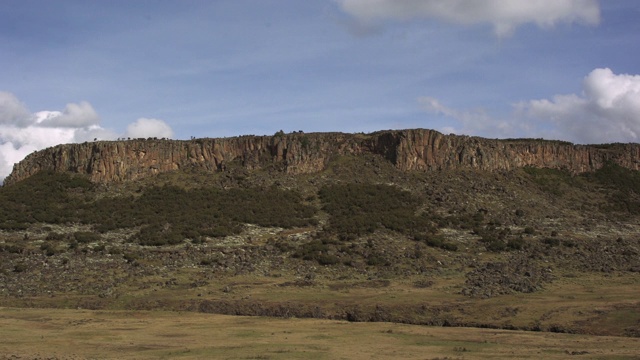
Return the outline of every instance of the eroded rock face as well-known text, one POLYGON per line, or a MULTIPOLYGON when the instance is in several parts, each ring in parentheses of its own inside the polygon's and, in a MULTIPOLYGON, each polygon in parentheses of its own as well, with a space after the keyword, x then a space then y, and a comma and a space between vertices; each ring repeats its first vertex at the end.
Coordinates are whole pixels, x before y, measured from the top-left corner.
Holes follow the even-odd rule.
POLYGON ((95 182, 103 183, 132 180, 159 173, 192 167, 213 171, 223 170, 231 161, 237 161, 250 170, 278 164, 285 172, 293 174, 310 173, 322 171, 334 156, 370 153, 382 156, 402 171, 422 171, 446 169, 473 168, 487 170, 508 170, 529 165, 539 167, 566 169, 574 173, 593 171, 601 167, 607 161, 612 161, 622 166, 636 170, 640 167, 640 144, 576 145, 564 142, 527 139, 501 140, 442 134, 436 131, 423 129, 410 130, 384 131, 368 134, 320 133, 295 133, 270 136, 244 136, 228 138, 211 138, 188 140, 137 139, 124 141, 102 141, 60 145, 33 153, 15 165, 11 175, 5 179, 5 184, 10 185, 41 171, 70 172, 86 174, 95 182))

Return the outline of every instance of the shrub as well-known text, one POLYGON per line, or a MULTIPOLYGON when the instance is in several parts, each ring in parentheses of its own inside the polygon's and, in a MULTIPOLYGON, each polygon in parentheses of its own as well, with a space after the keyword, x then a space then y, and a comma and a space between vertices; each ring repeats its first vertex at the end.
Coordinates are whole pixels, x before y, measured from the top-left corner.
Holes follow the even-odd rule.
POLYGON ((556 196, 562 196, 567 187, 580 187, 581 183, 567 170, 563 170, 547 168, 538 168, 528 166, 523 169, 524 171, 531 176, 532 180, 538 185, 541 190, 556 196))
POLYGON ((15 231, 27 230, 29 228, 29 224, 27 223, 19 222, 12 220, 11 220, 1 223, 0 224, 0 230, 15 231))
POLYGON ((329 254, 324 253, 317 256, 317 262, 321 265, 332 265, 336 264, 340 262, 340 260, 337 256, 330 254, 329 254))
POLYGON ((104 251, 106 247, 105 246, 104 244, 100 244, 95 246, 92 248, 92 251, 96 252, 100 252, 104 251))
POLYGON ((506 250, 507 246, 504 241, 500 240, 493 240, 487 244, 486 247, 487 250, 493 252, 500 252, 506 250))
POLYGON ((421 280, 417 280, 413 283, 413 287, 418 288, 428 288, 434 285, 434 281, 430 280, 422 279, 421 280))
POLYGON ((41 250, 43 250, 46 256, 52 256, 56 254, 57 250, 52 244, 48 243, 43 243, 40 247, 41 250))
POLYGON ((636 170, 631 170, 623 167, 612 162, 607 162, 603 167, 592 173, 583 175, 588 180, 594 182, 611 190, 608 195, 608 202, 602 209, 607 211, 628 212, 626 213, 636 214, 640 213, 640 172, 636 170))
POLYGON ((376 184, 334 184, 322 187, 318 194, 323 206, 322 208, 330 215, 328 230, 344 240, 351 240, 363 235, 372 233, 379 229, 384 228, 406 234, 411 234, 429 227, 431 223, 426 216, 415 216, 416 210, 420 202, 408 192, 393 186, 376 184))
POLYGON ((53 232, 49 232, 46 237, 45 240, 50 241, 59 241, 64 240, 64 234, 55 232, 51 231, 53 232))
POLYGON ((102 238, 101 237, 100 235, 93 232, 78 231, 73 234, 73 238, 79 243, 89 243, 98 241, 102 238))
POLYGON ((454 252, 458 250, 458 246, 456 244, 448 243, 443 243, 440 247, 441 249, 449 251, 454 252))
POLYGON ((0 244, 0 252, 4 252, 16 254, 23 253, 21 252, 25 249, 22 246, 14 244, 0 244))
POLYGON ((278 240, 273 243, 273 246, 281 252, 284 253, 289 252, 295 249, 293 245, 288 241, 284 240, 278 240))
POLYGON ((139 260, 140 256, 138 253, 129 252, 124 254, 123 253, 123 257, 127 262, 128 263, 132 263, 138 260, 139 260))
POLYGON ((367 265, 372 266, 387 266, 391 265, 389 261, 379 254, 374 253, 367 257, 367 265))
POLYGON ((429 246, 446 250, 451 251, 457 251, 457 245, 450 243, 445 241, 444 237, 440 235, 430 234, 414 234, 414 240, 422 242, 429 246))
POLYGON ((510 250, 520 250, 523 248, 524 244, 524 240, 521 238, 512 238, 507 241, 506 247, 510 250))
POLYGON ((210 258, 204 258, 200 260, 200 265, 205 266, 209 266, 215 263, 214 259, 210 258))
POLYGON ((14 265, 14 267, 13 272, 20 273, 25 271, 29 268, 28 267, 25 263, 18 263, 14 265))
POLYGON ((318 239, 314 239, 300 246, 292 255, 292 257, 297 258, 301 258, 304 260, 310 260, 317 261, 320 256, 328 253, 331 249, 328 244, 318 239))
POLYGON ((77 202, 68 195, 70 190, 82 192, 91 188, 91 183, 85 178, 68 174, 43 171, 11 186, 0 188, 0 201, 3 205, 0 209, 0 227, 8 229, 19 230, 16 226, 23 228, 34 222, 63 223, 74 220, 73 204, 77 202))

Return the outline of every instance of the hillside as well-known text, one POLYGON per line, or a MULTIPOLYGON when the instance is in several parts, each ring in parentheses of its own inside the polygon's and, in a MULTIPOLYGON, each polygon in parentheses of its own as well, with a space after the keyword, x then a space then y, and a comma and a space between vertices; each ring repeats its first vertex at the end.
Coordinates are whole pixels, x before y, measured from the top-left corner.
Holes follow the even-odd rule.
POLYGON ((64 145, 34 153, 18 165, 0 192, 0 306, 105 309, 144 309, 183 310, 238 315, 327 318, 354 321, 383 321, 444 326, 464 326, 640 337, 640 173, 636 170, 638 145, 581 146, 544 140, 495 140, 439 134, 426 129, 361 134, 277 134, 273 136, 177 141, 155 139, 64 145))

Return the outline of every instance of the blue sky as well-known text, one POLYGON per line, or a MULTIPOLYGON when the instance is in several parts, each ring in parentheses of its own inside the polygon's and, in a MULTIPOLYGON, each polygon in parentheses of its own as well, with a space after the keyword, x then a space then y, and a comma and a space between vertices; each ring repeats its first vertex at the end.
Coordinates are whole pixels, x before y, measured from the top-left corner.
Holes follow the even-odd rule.
POLYGON ((595 0, 227 0, 196 1, 190 0, 82 1, 3 0, 0 4, 0 179, 8 174, 13 163, 32 151, 60 143, 131 136, 153 136, 177 138, 272 134, 279 130, 369 132, 386 129, 431 128, 439 131, 496 138, 515 137, 542 137, 582 143, 640 142, 640 3, 636 0, 599 1, 595 0))

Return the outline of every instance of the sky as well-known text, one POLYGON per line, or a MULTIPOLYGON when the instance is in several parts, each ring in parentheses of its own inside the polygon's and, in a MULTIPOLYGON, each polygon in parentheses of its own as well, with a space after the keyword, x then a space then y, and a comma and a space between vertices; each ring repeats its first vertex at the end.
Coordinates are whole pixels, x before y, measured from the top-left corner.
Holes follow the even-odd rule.
POLYGON ((427 128, 449 133, 496 138, 547 138, 582 143, 640 142, 640 0, 259 0, 0 0, 0 181, 9 174, 14 163, 34 151, 58 144, 132 137, 183 138, 273 134, 280 130, 314 132, 369 132, 391 129, 427 128))

